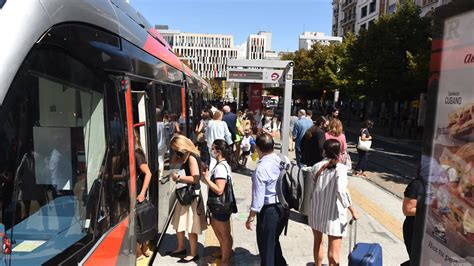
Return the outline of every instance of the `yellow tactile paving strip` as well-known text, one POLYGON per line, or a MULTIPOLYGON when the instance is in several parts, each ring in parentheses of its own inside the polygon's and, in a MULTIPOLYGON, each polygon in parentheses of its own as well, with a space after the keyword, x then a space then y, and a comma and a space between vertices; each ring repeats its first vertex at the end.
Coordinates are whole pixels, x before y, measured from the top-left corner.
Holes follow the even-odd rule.
POLYGON ((144 257, 141 259, 136 261, 136 265, 139 266, 146 266, 148 265, 151 258, 151 256, 149 257, 144 257))
POLYGON ((360 193, 353 187, 349 185, 350 195, 351 193, 352 200, 366 212, 381 224, 389 231, 398 238, 403 241, 403 226, 401 222, 400 222, 394 217, 381 208, 375 203, 368 199, 360 193))

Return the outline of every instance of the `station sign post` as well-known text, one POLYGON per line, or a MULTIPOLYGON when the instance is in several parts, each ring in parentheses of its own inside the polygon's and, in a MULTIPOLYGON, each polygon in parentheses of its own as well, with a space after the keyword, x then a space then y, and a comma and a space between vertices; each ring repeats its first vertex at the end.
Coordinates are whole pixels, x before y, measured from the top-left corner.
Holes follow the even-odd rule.
POLYGON ((281 136, 281 153, 288 156, 289 139, 288 134, 289 130, 289 123, 291 107, 292 92, 293 72, 294 63, 292 61, 274 60, 248 60, 232 59, 228 61, 227 78, 227 82, 251 83, 249 95, 250 95, 250 107, 255 109, 255 106, 261 106, 262 92, 262 84, 284 84, 284 107, 282 121, 282 131, 284 135, 281 136))

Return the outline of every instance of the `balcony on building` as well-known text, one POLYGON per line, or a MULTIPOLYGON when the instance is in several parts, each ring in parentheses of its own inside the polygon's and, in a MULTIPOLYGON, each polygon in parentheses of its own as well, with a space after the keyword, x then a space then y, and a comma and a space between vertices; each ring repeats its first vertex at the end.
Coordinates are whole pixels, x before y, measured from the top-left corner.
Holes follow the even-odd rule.
POLYGON ((341 5, 343 9, 346 9, 347 7, 355 5, 357 2, 357 0, 345 0, 342 5, 341 5))
POLYGON ((355 13, 347 17, 342 20, 341 21, 341 26, 343 26, 343 28, 346 24, 347 25, 351 23, 354 23, 356 19, 356 15, 355 13))

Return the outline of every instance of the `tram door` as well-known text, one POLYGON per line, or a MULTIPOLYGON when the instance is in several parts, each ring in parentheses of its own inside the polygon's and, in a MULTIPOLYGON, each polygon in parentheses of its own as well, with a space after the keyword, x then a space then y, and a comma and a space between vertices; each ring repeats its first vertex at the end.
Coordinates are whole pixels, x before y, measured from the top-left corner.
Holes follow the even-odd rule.
MULTIPOLYGON (((145 175, 141 172, 138 163, 143 161, 138 160, 137 156, 140 156, 136 153, 143 153, 145 161, 153 175, 152 180, 156 178, 156 168, 157 168, 155 142, 156 134, 153 134, 155 126, 154 125, 155 121, 154 117, 153 106, 149 96, 151 83, 138 82, 132 81, 131 83, 132 111, 133 117, 134 139, 136 170, 136 175, 137 179, 136 186, 136 196, 139 196, 145 175)), ((147 199, 156 205, 156 192, 149 193, 153 191, 147 191, 146 196, 147 199)), ((150 181, 149 190, 152 187, 150 181)))

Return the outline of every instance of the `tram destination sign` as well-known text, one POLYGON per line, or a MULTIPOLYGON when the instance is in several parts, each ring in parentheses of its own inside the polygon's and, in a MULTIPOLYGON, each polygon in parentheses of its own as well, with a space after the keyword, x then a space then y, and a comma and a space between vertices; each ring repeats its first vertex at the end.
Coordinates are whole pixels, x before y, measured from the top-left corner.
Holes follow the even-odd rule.
POLYGON ((283 74, 283 70, 279 69, 233 69, 229 70, 228 69, 227 80, 229 82, 256 83, 276 84, 280 83, 283 79, 282 78, 283 74))
POLYGON ((240 70, 230 70, 229 73, 229 78, 232 79, 251 80, 262 80, 263 78, 263 72, 261 71, 256 72, 252 71, 250 71, 244 70, 246 71, 240 70))

